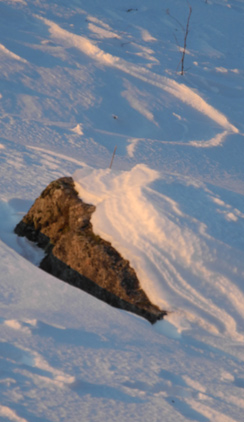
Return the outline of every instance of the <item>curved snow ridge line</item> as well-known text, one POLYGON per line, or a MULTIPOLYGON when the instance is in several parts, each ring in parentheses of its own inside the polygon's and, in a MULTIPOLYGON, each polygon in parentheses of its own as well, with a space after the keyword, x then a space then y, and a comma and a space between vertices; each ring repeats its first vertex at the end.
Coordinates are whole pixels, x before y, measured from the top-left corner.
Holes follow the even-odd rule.
POLYGON ((92 222, 95 232, 112 243, 115 248, 131 262, 137 273, 142 286, 152 301, 159 305, 172 309, 180 306, 186 309, 190 307, 193 313, 189 321, 197 323, 215 334, 224 334, 237 341, 244 341, 244 336, 238 333, 236 320, 234 317, 237 313, 244 318, 243 304, 244 296, 240 290, 223 275, 208 269, 208 264, 211 252, 199 234, 179 224, 178 218, 188 218, 181 211, 177 203, 158 192, 154 192, 162 198, 158 203, 152 195, 153 189, 146 186, 160 178, 160 173, 141 164, 128 171, 118 172, 87 167, 76 171, 73 176, 79 196, 86 202, 90 202, 96 205, 96 211, 92 217, 92 222), (223 308, 223 300, 232 304, 235 312, 227 313, 223 308))
MULTIPOLYGON (((174 303, 179 303, 186 309, 191 309, 191 311, 184 312, 184 316, 189 321, 196 324, 214 335, 222 333, 237 341, 244 342, 244 337, 237 332, 237 327, 235 319, 219 306, 216 305, 187 282, 176 269, 173 263, 168 259, 164 257, 164 251, 158 250, 156 244, 154 248, 150 248, 146 242, 144 248, 142 267, 138 273, 140 272, 141 274, 140 280, 143 279, 144 266, 154 266, 154 270, 152 273, 147 270, 147 278, 151 279, 154 283, 158 283, 155 279, 155 269, 158 270, 158 280, 165 280, 161 287, 161 291, 158 290, 158 300, 164 297, 166 289, 170 290, 171 294, 174 298, 174 303)), ((153 289, 148 285, 143 288, 148 293, 153 289)), ((165 306, 164 302, 158 302, 158 306, 165 306)), ((138 249, 138 254, 142 255, 142 251, 138 249)), ((169 304, 166 302, 167 308, 169 308, 169 304)), ((174 304, 174 309, 178 309, 177 308, 174 304)), ((157 299, 154 296, 154 301, 157 299)))
POLYGON ((57 24, 47 19, 40 16, 36 15, 37 18, 41 20, 49 27, 49 31, 51 35, 54 39, 62 40, 67 47, 74 47, 78 49, 87 55, 107 65, 113 65, 120 59, 108 53, 106 53, 85 37, 78 35, 72 33, 62 28, 57 24))
POLYGON ((201 398, 205 400, 200 400, 202 401, 191 399, 185 398, 186 403, 194 410, 197 412, 201 415, 206 419, 210 421, 221 422, 237 422, 237 420, 225 414, 210 407, 212 404, 212 398, 207 395, 203 394, 202 394, 201 398))
POLYGON ((199 148, 207 148, 220 146, 224 141, 227 136, 230 132, 227 130, 226 130, 221 133, 217 134, 216 136, 212 138, 207 141, 204 140, 200 141, 191 141, 186 144, 192 146, 199 148))
POLYGON ((27 5, 27 3, 23 0, 9 0, 12 1, 14 3, 19 3, 23 5, 27 5))
MULTIPOLYGON (((208 140, 194 140, 187 142, 173 142, 174 145, 179 145, 182 147, 188 147, 190 146, 198 148, 208 148, 217 147, 223 144, 223 143, 230 132, 226 130, 216 135, 212 138, 208 140)), ((140 142, 149 142, 147 141, 168 145, 172 145, 172 141, 167 141, 155 139, 143 138, 133 138, 128 137, 127 141, 127 145, 126 147, 129 157, 134 157, 135 153, 137 147, 140 142)))
POLYGON ((27 60, 26 60, 22 58, 16 54, 7 49, 3 44, 0 44, 0 54, 2 53, 7 56, 13 59, 20 61, 24 63, 28 63, 27 60))
POLYGON ((13 319, 9 320, 5 320, 3 324, 13 329, 21 331, 25 334, 31 334, 31 332, 29 328, 22 325, 18 320, 13 319))
POLYGON ((105 52, 88 39, 82 36, 74 34, 62 28, 55 23, 45 18, 39 16, 35 16, 44 22, 49 28, 49 32, 53 38, 63 41, 67 47, 74 47, 103 64, 105 65, 114 67, 143 81, 164 90, 209 118, 231 133, 239 133, 239 130, 229 122, 226 116, 210 105, 197 93, 192 89, 165 76, 158 75, 147 69, 130 63, 125 60, 105 52))
MULTIPOLYGON (((243 341, 244 337, 237 332, 237 325, 235 319, 224 310, 221 305, 204 296, 204 291, 196 288, 187 281, 176 268, 176 263, 182 269, 191 266, 192 275, 201 279, 213 281, 213 290, 218 290, 220 283, 229 282, 225 278, 221 278, 206 270, 201 260, 202 251, 200 249, 195 263, 194 256, 187 255, 187 248, 199 249, 199 240, 195 234, 183 232, 166 215, 155 216, 155 229, 147 233, 144 222, 138 214, 131 220, 129 216, 133 213, 133 209, 124 207, 115 200, 108 203, 104 209, 105 213, 103 218, 107 217, 114 234, 130 251, 129 257, 138 275, 144 289, 159 306, 165 307, 164 297, 166 288, 171 291, 175 302, 183 304, 185 308, 190 308, 194 310, 194 316, 190 319, 214 334, 222 333, 237 341, 243 341), (140 230, 137 230, 137 237, 134 228, 139 226, 135 221, 140 221, 140 230), (135 257, 140 257, 137 263, 135 257), (159 225, 163 221, 163 227, 159 225), (125 236, 125 226, 127 231, 125 236)), ((224 293, 235 306, 240 315, 244 317, 243 308, 243 294, 239 298, 240 291, 230 283, 229 290, 227 283, 224 293), (232 294, 228 292, 234 290, 232 294)), ((128 197, 128 203, 134 203, 128 197)), ((115 247, 120 248, 119 244, 115 247)))
MULTIPOLYGON (((244 336, 238 333, 235 319, 225 311, 222 307, 215 303, 203 294, 205 292, 198 291, 194 286, 190 285, 175 267, 174 263, 172 263, 170 259, 164 257, 164 250, 159 250, 160 246, 156 244, 152 246, 146 242, 143 248, 144 252, 144 259, 142 265, 142 270, 144 270, 143 265, 153 265, 158 271, 159 278, 166 282, 160 292, 163 298, 166 285, 172 292, 174 299, 174 301, 186 305, 184 307, 191 310, 188 314, 188 319, 197 324, 206 330, 214 334, 224 334, 237 341, 242 342, 244 341, 244 336)), ((241 305, 243 308, 243 295, 241 300, 238 302, 234 297, 234 304, 237 303, 240 313, 243 317, 243 311, 241 305)), ((202 269, 199 265, 199 272, 201 276, 202 269)), ((138 249, 138 253, 142 255, 142 251, 138 249)), ((236 292, 237 298, 239 294, 238 288, 236 292)), ((152 273, 151 278, 155 281, 152 273)), ((147 291, 148 287, 143 288, 147 291)), ((232 298, 229 300, 233 299, 234 294, 232 294, 232 298)), ((210 278, 212 274, 209 271, 210 278)), ((150 272, 146 275, 150 276, 150 272)), ((218 289, 218 285, 216 285, 216 289, 218 289)), ((162 306, 162 302, 158 304, 162 306)))
MULTIPOLYGON (((25 147, 42 153, 44 153, 66 161, 72 162, 79 165, 79 166, 86 167, 87 167, 87 164, 74 158, 70 157, 66 155, 62 154, 52 151, 48 150, 44 148, 32 146, 27 146, 25 147)), ((77 128, 76 126, 75 130, 77 128)))
POLYGON ((138 91, 129 81, 125 81, 125 88, 126 88, 121 94, 121 96, 125 98, 127 100, 131 107, 137 111, 145 117, 150 121, 154 123, 157 127, 158 125, 159 124, 155 121, 153 113, 149 110, 147 103, 142 98, 138 98, 138 91))
POLYGON ((220 112, 212 106, 207 103, 199 94, 195 92, 184 84, 181 84, 171 79, 161 75, 156 74, 147 69, 129 63, 121 59, 120 62, 116 63, 116 67, 131 75, 140 79, 165 91, 169 93, 194 109, 205 115, 212 120, 231 133, 239 133, 239 130, 235 126, 230 123, 224 114, 220 112))
POLYGON ((23 418, 18 416, 15 411, 10 408, 9 407, 0 405, 0 416, 1 416, 8 419, 8 420, 16 422, 28 422, 27 420, 23 418))
POLYGON ((121 37, 117 34, 116 33, 109 30, 101 27, 93 23, 89 23, 88 26, 89 30, 94 33, 100 38, 114 38, 121 39, 121 37))
POLYGON ((38 377, 44 381, 49 384, 53 384, 60 388, 64 388, 68 385, 70 385, 75 382, 75 377, 65 373, 49 365, 49 364, 40 354, 36 352, 32 352, 34 360, 34 367, 38 368, 42 370, 49 375, 38 375, 38 377))

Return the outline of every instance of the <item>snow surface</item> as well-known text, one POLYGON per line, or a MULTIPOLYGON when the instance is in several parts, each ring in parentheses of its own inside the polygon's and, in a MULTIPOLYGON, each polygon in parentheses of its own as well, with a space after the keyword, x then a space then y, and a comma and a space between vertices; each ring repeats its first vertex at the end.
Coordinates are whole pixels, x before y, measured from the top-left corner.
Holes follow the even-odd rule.
POLYGON ((243 420, 244 398, 244 223, 243 121, 244 73, 243 31, 244 3, 240 0, 193 0, 183 77, 178 73, 189 7, 187 1, 178 0, 74 1, 0 0, 0 168, 1 180, 0 203, 0 260, 1 282, 0 309, 0 421, 30 422, 91 421, 165 421, 230 422, 243 420), (92 218, 95 231, 110 241, 133 265, 149 298, 170 313, 166 319, 153 325, 134 315, 115 309, 43 272, 36 266, 44 254, 35 245, 14 235, 13 229, 45 186, 54 179, 72 174, 81 198, 98 206, 92 218), (116 145, 117 149, 111 170, 108 168, 116 145))

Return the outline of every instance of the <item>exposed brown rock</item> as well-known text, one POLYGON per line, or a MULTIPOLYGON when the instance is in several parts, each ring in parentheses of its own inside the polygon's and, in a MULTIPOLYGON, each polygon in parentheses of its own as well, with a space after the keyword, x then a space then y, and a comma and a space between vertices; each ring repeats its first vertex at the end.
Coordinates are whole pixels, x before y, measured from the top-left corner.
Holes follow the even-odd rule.
POLYGON ((46 255, 40 265, 42 269, 67 282, 88 292, 114 306, 131 311, 144 317, 152 323, 161 318, 167 313, 161 310, 150 302, 148 298, 141 288, 135 272, 126 260, 114 249, 110 243, 104 240, 93 232, 90 220, 92 214, 95 210, 94 206, 83 202, 78 196, 72 177, 64 177, 49 184, 37 199, 29 211, 15 229, 15 233, 21 236, 25 236, 30 240, 35 241, 38 245, 46 250, 46 255))

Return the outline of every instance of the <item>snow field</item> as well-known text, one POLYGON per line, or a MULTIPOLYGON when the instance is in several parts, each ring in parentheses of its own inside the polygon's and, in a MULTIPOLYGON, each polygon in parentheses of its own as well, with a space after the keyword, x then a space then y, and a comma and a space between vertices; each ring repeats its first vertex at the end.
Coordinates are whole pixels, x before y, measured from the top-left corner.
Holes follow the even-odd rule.
POLYGON ((243 313, 244 246, 243 109, 243 1, 199 0, 194 1, 187 46, 184 78, 176 71, 181 56, 188 5, 183 0, 150 1, 97 1, 43 2, 1 0, 0 5, 0 169, 1 179, 0 202, 0 397, 0 420, 21 422, 152 421, 242 422, 244 406, 243 339, 244 334, 243 313), (135 268, 149 297, 169 312, 169 317, 153 326, 136 316, 113 308, 41 271, 36 267, 42 256, 34 245, 13 235, 14 227, 49 182, 66 175, 73 175, 81 198, 97 206, 92 221, 95 231, 113 243, 135 268), (112 169, 108 168, 115 145, 117 149, 112 169))
MULTIPOLYGON (((212 333, 221 333, 239 341, 243 341, 243 334, 238 333, 236 313, 243 319, 243 301, 244 297, 241 284, 235 285, 221 270, 215 271, 213 267, 217 259, 215 249, 221 250, 220 242, 210 236, 206 224, 182 212, 180 208, 180 204, 150 187, 152 183, 161 177, 162 186, 167 176, 150 169, 143 165, 138 165, 130 171, 124 172, 118 172, 111 170, 95 170, 88 168, 76 171, 74 177, 80 197, 86 202, 95 204, 97 208, 92 217, 92 221, 95 232, 113 243, 123 256, 127 257, 136 270, 143 288, 147 293, 150 299, 165 309, 178 309, 178 304, 181 304, 181 324, 185 325, 182 311, 184 300, 186 317, 189 323, 195 322, 212 333), (228 314, 223 308, 223 302, 229 303, 227 309, 233 308, 233 314, 228 314), (206 297, 206 292, 211 292, 211 303, 206 297)), ((210 192, 203 186, 198 187, 201 193, 197 198, 204 203, 210 192)), ((239 267, 241 278, 244 273, 242 263, 239 267)), ((229 264, 229 271, 234 273, 236 269, 229 264)), ((218 198, 210 198, 219 204, 218 198)), ((228 220, 229 212, 225 218, 228 220)), ((190 185, 190 180, 185 183, 190 185)), ((216 219, 215 224, 220 224, 216 219)))

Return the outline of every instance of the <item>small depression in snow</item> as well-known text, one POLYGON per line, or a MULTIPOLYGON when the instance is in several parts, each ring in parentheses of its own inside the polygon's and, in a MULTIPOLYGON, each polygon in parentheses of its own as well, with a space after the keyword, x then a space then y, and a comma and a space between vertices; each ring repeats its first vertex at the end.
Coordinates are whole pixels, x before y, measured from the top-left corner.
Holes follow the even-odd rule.
POLYGON ((35 365, 34 357, 30 352, 16 346, 10 343, 6 342, 2 342, 1 344, 0 357, 3 358, 7 358, 8 360, 13 362, 19 365, 24 365, 32 367, 36 366, 35 365))
POLYGON ((176 326, 175 326, 171 323, 165 319, 161 321, 160 321, 154 326, 154 330, 159 333, 169 338, 177 340, 181 339, 181 335, 176 326))
POLYGON ((14 233, 14 229, 17 224, 23 217, 26 213, 32 204, 31 201, 15 198, 8 201, 0 200, 0 239, 6 244, 26 259, 33 263, 34 265, 38 266, 46 253, 34 243, 25 238, 19 237, 14 233))

